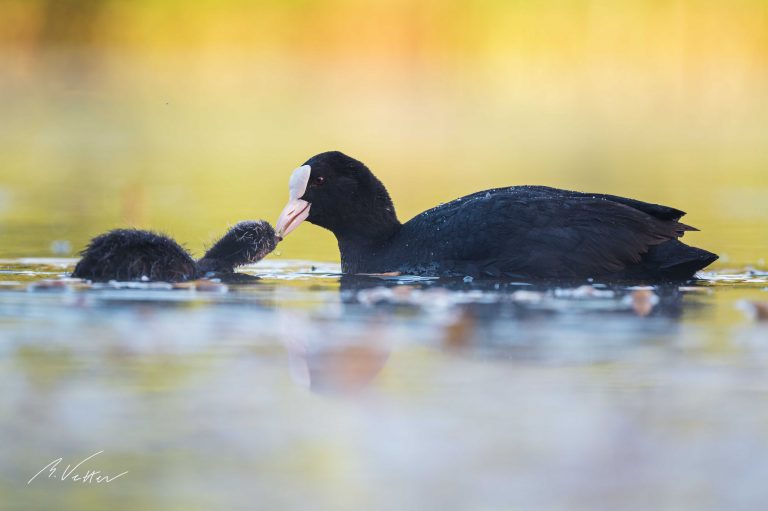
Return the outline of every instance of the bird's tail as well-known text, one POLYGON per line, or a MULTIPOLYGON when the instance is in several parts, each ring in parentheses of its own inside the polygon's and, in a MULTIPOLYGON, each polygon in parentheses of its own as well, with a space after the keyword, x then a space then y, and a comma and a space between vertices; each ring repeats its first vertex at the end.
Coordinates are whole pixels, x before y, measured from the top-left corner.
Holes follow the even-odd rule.
POLYGON ((687 245, 677 240, 671 240, 652 247, 644 257, 641 265, 646 269, 652 268, 660 275, 670 281, 676 281, 687 280, 694 277, 695 273, 711 264, 718 259, 718 255, 703 249, 687 245))

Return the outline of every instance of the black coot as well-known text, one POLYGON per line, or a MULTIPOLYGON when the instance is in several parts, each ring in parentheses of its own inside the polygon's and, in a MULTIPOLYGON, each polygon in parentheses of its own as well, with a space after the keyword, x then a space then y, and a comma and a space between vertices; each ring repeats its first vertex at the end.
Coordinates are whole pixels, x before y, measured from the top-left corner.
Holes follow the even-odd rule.
POLYGON ((462 276, 523 279, 578 280, 582 279, 664 281, 686 280, 718 258, 715 254, 684 244, 676 239, 694 228, 678 222, 685 212, 673 208, 610 195, 574 192, 541 186, 519 186, 482 191, 433 208, 402 224, 398 221, 392 201, 385 187, 364 164, 339 152, 327 152, 315 156, 293 172, 289 184, 290 198, 277 223, 277 235, 282 239, 305 219, 334 233, 338 241, 343 273, 378 273, 395 272, 432 276, 462 276))
POLYGON ((201 260, 195 261, 187 251, 171 238, 150 231, 131 229, 117 229, 95 237, 81 254, 81 258, 71 276, 96 281, 129 281, 142 280, 176 282, 204 277, 209 274, 230 274, 238 266, 258 262, 275 248, 277 241, 274 229, 266 221, 245 221, 237 224, 209 249, 201 260))

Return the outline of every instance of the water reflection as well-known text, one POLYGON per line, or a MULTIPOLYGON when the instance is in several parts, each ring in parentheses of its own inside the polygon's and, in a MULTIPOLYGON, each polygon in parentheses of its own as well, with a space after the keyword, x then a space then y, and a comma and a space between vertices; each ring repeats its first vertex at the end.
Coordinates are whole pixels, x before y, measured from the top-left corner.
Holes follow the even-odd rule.
POLYGON ((112 325, 129 345, 137 329, 150 338, 180 317, 180 327, 169 334, 181 344, 201 330, 202 342, 223 324, 236 333, 235 342, 249 342, 255 333, 278 339, 288 352, 291 373, 302 386, 326 392, 368 385, 385 365, 393 346, 404 343, 429 346, 456 354, 508 359, 579 362, 620 358, 623 350, 645 343, 651 335, 657 342, 675 340, 681 320, 703 314, 714 305, 708 280, 689 286, 666 285, 650 287, 595 284, 572 287, 536 285, 519 282, 477 281, 339 276, 332 267, 308 265, 307 271, 286 271, 281 262, 252 268, 260 274, 244 274, 231 282, 201 281, 178 284, 154 283, 112 283, 91 285, 75 279, 55 278, 54 262, 33 271, 22 265, 5 272, 3 288, 28 291, 22 299, 17 293, 0 295, 4 310, 34 315, 49 308, 49 321, 82 322, 81 327, 93 327, 93 319, 80 316, 96 309, 106 317, 145 314, 127 332, 119 332, 119 322, 112 325))
MULTIPOLYGON (((763 272, 709 274, 695 285, 680 287, 583 286, 552 288, 515 283, 451 282, 417 279, 341 278, 335 265, 267 260, 243 271, 260 279, 244 283, 89 285, 65 277, 71 261, 4 262, 0 276, 0 364, 4 385, 0 400, 0 435, 8 449, 0 461, 0 482, 24 498, 24 482, 55 454, 74 459, 105 448, 105 471, 131 470, 121 484, 101 491, 136 494, 148 508, 162 508, 162 496, 152 483, 157 477, 177 477, 185 503, 207 498, 236 507, 265 499, 281 508, 297 506, 281 488, 300 482, 328 508, 328 484, 344 494, 361 470, 375 481, 364 485, 366 495, 397 507, 379 483, 422 495, 423 488, 454 480, 482 502, 501 502, 513 492, 507 484, 495 485, 489 494, 484 481, 516 478, 536 486, 555 477, 561 487, 606 493, 604 470, 675 492, 674 479, 653 470, 668 463, 691 474, 710 466, 693 454, 703 446, 724 460, 732 459, 724 441, 762 452, 761 408, 753 404, 768 393, 761 375, 768 366, 767 325, 738 308, 738 304, 767 302, 768 276, 763 272), (583 465, 579 478, 559 465, 564 457, 583 465), (708 424, 692 444, 683 424, 708 424), (210 466, 237 487, 210 482, 210 466), (459 462, 474 467, 469 475, 456 475, 459 462), (611 460, 632 458, 631 467, 611 460)), ((62 497, 58 485, 36 486, 37 508, 48 508, 62 497)), ((714 491, 727 495, 735 478, 716 479, 714 491)), ((759 468, 746 459, 730 462, 742 472, 759 468)), ((525 502, 541 503, 530 494, 525 502)))
POLYGON ((430 309, 447 307, 458 304, 471 304, 481 316, 488 317, 513 312, 516 318, 539 312, 566 312, 570 309, 582 312, 630 312, 639 316, 678 316, 682 313, 683 297, 687 294, 698 294, 707 290, 693 285, 668 284, 653 286, 592 284, 576 283, 571 285, 560 283, 543 284, 489 280, 466 281, 459 279, 428 279, 408 278, 404 280, 358 276, 343 276, 339 279, 343 302, 352 304, 406 306, 430 309))
POLYGON ((672 341, 684 310, 706 307, 706 289, 694 287, 662 286, 654 288, 598 287, 557 288, 498 282, 473 283, 410 279, 406 284, 396 280, 365 277, 342 277, 340 287, 341 307, 335 311, 323 310, 299 319, 293 314, 283 332, 293 380, 308 388, 325 393, 358 391, 371 384, 384 367, 394 346, 405 342, 426 345, 457 356, 550 363, 578 363, 617 360, 653 335, 657 342, 672 341))

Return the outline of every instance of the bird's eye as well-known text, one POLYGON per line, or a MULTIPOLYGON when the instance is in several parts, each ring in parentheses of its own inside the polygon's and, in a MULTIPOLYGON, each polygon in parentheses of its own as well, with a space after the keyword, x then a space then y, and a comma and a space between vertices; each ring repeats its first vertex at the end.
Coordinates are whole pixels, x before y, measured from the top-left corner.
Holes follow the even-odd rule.
POLYGON ((319 186, 324 184, 325 182, 325 177, 323 176, 316 176, 313 183, 319 186))

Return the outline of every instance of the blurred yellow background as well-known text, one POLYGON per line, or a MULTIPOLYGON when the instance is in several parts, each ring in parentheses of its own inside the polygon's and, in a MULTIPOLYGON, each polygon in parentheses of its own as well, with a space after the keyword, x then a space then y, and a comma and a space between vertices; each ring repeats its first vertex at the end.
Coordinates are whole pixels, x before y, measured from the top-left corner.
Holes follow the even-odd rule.
MULTIPOLYGON (((435 204, 488 187, 517 184, 538 184, 618 194, 671 205, 688 211, 687 221, 703 230, 686 236, 689 242, 725 255, 722 265, 761 264, 768 250, 768 2, 763 0, 613 1, 388 0, 148 1, 3 0, 0 11, 0 257, 51 256, 53 240, 68 240, 74 251, 104 229, 128 225, 165 230, 197 253, 228 225, 242 219, 261 218, 274 222, 286 199, 288 173, 315 153, 336 148, 366 162, 390 189, 402 221, 435 204)), ((337 260, 333 236, 308 224, 292 234, 275 257, 337 260)))

